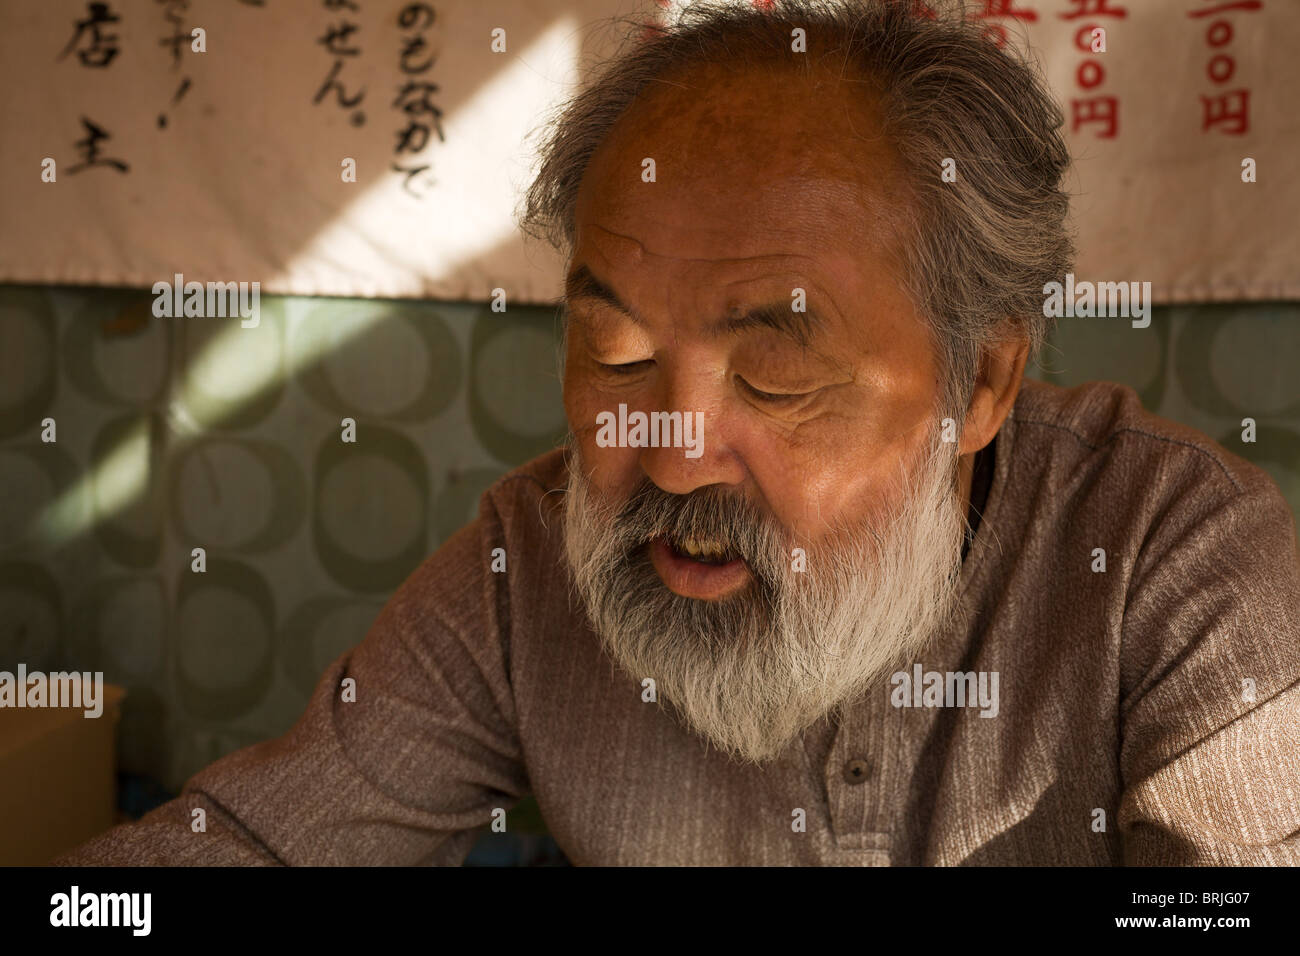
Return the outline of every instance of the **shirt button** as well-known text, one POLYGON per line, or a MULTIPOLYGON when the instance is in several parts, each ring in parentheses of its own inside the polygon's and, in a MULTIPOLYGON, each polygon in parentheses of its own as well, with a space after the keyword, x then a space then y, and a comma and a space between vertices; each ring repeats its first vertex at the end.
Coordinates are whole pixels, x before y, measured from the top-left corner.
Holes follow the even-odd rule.
POLYGON ((849 784, 859 784, 865 782, 869 775, 869 765, 867 761, 862 759, 851 759, 845 765, 843 771, 844 780, 849 784))

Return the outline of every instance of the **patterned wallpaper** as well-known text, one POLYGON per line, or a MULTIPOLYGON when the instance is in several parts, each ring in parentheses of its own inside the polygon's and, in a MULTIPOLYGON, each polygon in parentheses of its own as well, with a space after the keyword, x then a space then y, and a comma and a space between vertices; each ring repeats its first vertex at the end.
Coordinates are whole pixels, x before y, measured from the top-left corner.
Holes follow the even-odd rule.
MULTIPOLYGON (((0 668, 99 670, 129 689, 121 733, 121 765, 175 790, 190 774, 228 751, 288 730, 328 661, 360 640, 386 598, 429 552, 475 514, 478 496, 500 473, 554 446, 563 434, 555 311, 518 307, 502 315, 481 305, 264 297, 260 326, 243 330, 236 319, 154 319, 148 292, 7 286, 0 292, 0 668), (206 549, 206 574, 191 574, 192 548, 206 549), (356 420, 356 443, 340 441, 344 418, 356 420), (45 418, 54 418, 57 442, 40 440, 45 418)), ((1106 378, 1135 386, 1148 408, 1198 428, 1270 471, 1300 515, 1300 304, 1157 308, 1149 330, 1134 330, 1121 320, 1064 320, 1034 375, 1063 385, 1106 378), (1257 420, 1257 443, 1241 442, 1243 417, 1257 420)))
POLYGON ((3 287, 0 298, 0 670, 24 660, 30 668, 94 670, 129 688, 121 735, 121 765, 176 789, 194 771, 232 749, 282 733, 297 719, 326 663, 359 641, 389 594, 441 541, 475 515, 480 493, 504 471, 555 446, 564 433, 554 309, 532 308, 501 314, 476 305, 414 305, 384 301, 263 297, 258 327, 242 329, 237 319, 155 319, 148 292, 3 287), (192 548, 205 548, 206 574, 191 573, 192 548), (44 418, 55 419, 55 444, 40 440, 44 418), (345 417, 355 420, 356 443, 340 441, 345 417))

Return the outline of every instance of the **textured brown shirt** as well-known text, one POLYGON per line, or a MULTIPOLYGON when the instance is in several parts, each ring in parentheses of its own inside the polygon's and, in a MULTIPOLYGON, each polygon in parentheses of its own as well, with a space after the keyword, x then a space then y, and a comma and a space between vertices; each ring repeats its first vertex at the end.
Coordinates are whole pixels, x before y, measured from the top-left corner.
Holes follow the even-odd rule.
POLYGON ((300 722, 286 736, 231 754, 194 776, 178 799, 91 842, 61 863, 458 864, 492 813, 533 792, 557 842, 576 864, 1300 864, 1300 569, 1293 517, 1271 478, 1198 432, 1148 414, 1129 388, 1097 382, 1068 391, 1027 380, 998 438, 984 515, 961 571, 959 619, 918 662, 925 671, 998 673, 998 714, 982 718, 979 706, 897 707, 889 678, 763 768, 732 763, 683 726, 606 658, 569 589, 561 542, 562 453, 547 454, 502 478, 483 497, 480 516, 427 559, 391 599, 362 643, 328 668, 300 722), (491 551, 501 546, 509 559, 506 573, 491 572, 491 551), (206 809, 206 833, 191 832, 192 808, 206 809), (356 702, 341 701, 340 684, 355 677, 356 702), (1096 548, 1105 549, 1106 571, 1093 571, 1096 548))

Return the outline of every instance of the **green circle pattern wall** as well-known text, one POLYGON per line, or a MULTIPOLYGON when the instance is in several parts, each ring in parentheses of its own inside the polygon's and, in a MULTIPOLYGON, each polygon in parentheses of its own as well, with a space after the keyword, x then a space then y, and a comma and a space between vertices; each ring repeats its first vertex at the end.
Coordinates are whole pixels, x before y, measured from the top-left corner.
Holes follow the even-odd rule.
POLYGON ((259 325, 242 329, 238 319, 155 319, 149 292, 0 286, 0 640, 0 668, 99 670, 129 690, 121 735, 123 767, 177 788, 192 772, 232 749, 282 733, 295 721, 326 663, 361 639, 388 596, 440 542, 475 516, 481 492, 504 472, 562 442, 565 428, 557 376, 556 310, 524 307, 502 315, 480 305, 263 297, 259 325), (205 549, 206 573, 191 574, 192 548, 205 549), (356 422, 356 443, 340 441, 345 417, 356 422), (42 420, 55 419, 56 442, 41 441, 42 420))

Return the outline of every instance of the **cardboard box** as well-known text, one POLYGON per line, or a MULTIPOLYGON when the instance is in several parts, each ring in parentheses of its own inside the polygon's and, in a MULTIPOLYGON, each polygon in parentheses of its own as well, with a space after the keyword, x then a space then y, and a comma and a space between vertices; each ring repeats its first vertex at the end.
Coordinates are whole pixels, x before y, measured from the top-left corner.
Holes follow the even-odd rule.
POLYGON ((102 714, 87 718, 84 707, 15 706, 11 699, 0 707, 0 866, 42 865, 116 824, 116 734, 124 688, 101 683, 102 714))

